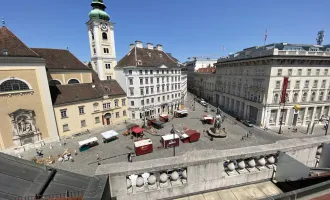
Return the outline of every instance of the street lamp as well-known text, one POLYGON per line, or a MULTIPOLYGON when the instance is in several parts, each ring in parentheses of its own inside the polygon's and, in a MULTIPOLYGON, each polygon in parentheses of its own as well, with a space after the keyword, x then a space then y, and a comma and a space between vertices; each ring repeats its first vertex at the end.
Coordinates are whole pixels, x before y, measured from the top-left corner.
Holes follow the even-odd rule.
MULTIPOLYGON (((173 135, 173 139, 175 142, 175 131, 174 126, 172 123, 172 128, 171 132, 173 135)), ((174 143, 173 148, 173 155, 175 158, 175 144, 177 143, 174 143)))

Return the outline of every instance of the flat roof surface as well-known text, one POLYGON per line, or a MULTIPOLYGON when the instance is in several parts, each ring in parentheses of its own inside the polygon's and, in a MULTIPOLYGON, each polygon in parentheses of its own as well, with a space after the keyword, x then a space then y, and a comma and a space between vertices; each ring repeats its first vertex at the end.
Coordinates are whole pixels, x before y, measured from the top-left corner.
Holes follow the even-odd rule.
POLYGON ((277 186, 270 181, 266 181, 266 182, 257 183, 228 189, 224 189, 195 195, 174 199, 177 200, 254 200, 269 197, 276 195, 283 193, 282 192, 277 186))

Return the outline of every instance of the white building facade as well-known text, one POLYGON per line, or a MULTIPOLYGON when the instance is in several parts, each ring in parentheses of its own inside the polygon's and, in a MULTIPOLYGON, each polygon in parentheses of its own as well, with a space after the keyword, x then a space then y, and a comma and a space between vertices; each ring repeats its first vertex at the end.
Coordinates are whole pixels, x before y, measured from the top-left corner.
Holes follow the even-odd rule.
POLYGON ((91 5, 93 9, 89 14, 90 19, 86 24, 88 28, 89 42, 90 46, 91 58, 91 63, 93 70, 97 73, 100 80, 108 80, 115 79, 114 74, 114 68, 117 64, 114 34, 114 24, 109 21, 110 17, 105 11, 106 7, 102 0, 94 0, 91 5))
POLYGON ((216 104, 238 116, 248 120, 257 125, 269 127, 270 126, 279 126, 282 120, 282 125, 294 126, 297 125, 308 125, 310 122, 319 124, 325 122, 325 118, 329 116, 330 98, 330 79, 329 75, 330 63, 330 46, 310 45, 300 45, 284 43, 278 43, 259 47, 255 47, 249 48, 225 58, 219 59, 216 65, 217 69, 216 74, 217 75, 215 96, 216 104), (284 77, 288 77, 288 85, 285 99, 285 103, 280 103, 282 92, 282 88, 284 77), (301 109, 294 109, 294 106, 299 107, 301 109))
POLYGON ((192 61, 189 61, 185 63, 185 65, 187 68, 187 90, 194 93, 195 87, 194 83, 195 85, 194 72, 195 72, 201 68, 213 67, 214 65, 217 61, 217 59, 208 59, 210 58, 205 59, 201 59, 196 58, 192 61))
POLYGON ((136 40, 135 44, 130 44, 130 51, 120 60, 115 68, 115 73, 116 79, 120 85, 125 91, 127 95, 129 107, 129 115, 130 119, 143 119, 144 116, 154 118, 159 115, 165 113, 167 114, 177 109, 179 109, 181 104, 184 103, 184 95, 187 93, 186 88, 182 88, 181 75, 182 65, 174 58, 171 55, 164 52, 162 45, 157 45, 155 48, 151 43, 147 43, 147 47, 143 47, 142 42, 136 40))

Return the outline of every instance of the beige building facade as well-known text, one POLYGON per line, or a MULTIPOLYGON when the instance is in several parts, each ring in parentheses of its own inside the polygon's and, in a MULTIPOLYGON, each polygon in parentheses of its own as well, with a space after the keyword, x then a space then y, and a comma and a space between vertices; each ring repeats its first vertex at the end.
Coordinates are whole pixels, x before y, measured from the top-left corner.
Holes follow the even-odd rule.
POLYGON ((15 151, 20 152, 32 147, 38 147, 42 145, 46 142, 53 141, 58 139, 58 135, 52 106, 45 65, 45 60, 38 55, 26 46, 9 30, 5 27, 0 27, 0 43, 5 45, 0 47, 1 51, 0 58, 0 119, 1 123, 0 128, 0 150, 15 151))
POLYGON ((79 103, 68 105, 58 105, 54 106, 54 110, 59 133, 60 137, 70 136, 74 134, 86 132, 86 131, 106 126, 120 123, 128 119, 127 109, 127 101, 126 97, 115 97, 111 98, 101 99, 97 99, 90 101, 83 101, 79 103), (110 104, 110 108, 106 106, 110 104))

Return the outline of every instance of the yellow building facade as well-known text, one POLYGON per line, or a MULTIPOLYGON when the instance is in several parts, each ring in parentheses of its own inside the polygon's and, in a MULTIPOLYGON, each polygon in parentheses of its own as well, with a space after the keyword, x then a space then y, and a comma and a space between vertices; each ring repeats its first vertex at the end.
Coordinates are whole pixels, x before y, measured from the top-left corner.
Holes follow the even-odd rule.
POLYGON ((58 136, 47 78, 45 64, 45 60, 38 55, 22 43, 10 30, 5 27, 0 27, 0 48, 1 52, 0 57, 0 130, 0 150, 20 151, 24 151, 27 149, 41 146, 46 142, 58 140, 58 136))
POLYGON ((0 131, 0 151, 13 152, 19 152, 24 151, 30 148, 36 148, 41 146, 48 142, 58 141, 60 137, 64 137, 94 129, 116 124, 123 122, 128 119, 126 94, 115 80, 100 80, 96 73, 81 62, 68 50, 35 48, 29 48, 13 34, 10 30, 5 27, 0 27, 0 131))
POLYGON ((109 125, 115 125, 129 119, 128 118, 127 111, 127 100, 125 96, 119 98, 114 97, 110 99, 103 99, 88 101, 82 101, 82 102, 69 105, 63 105, 55 106, 54 109, 58 129, 60 137, 70 136, 74 134, 81 133, 91 130, 109 125), (105 107, 110 103, 110 108, 105 107), (115 105, 117 101, 118 106, 115 105))

